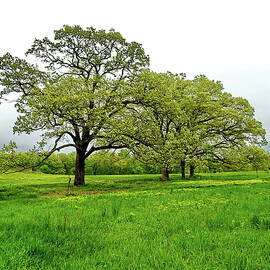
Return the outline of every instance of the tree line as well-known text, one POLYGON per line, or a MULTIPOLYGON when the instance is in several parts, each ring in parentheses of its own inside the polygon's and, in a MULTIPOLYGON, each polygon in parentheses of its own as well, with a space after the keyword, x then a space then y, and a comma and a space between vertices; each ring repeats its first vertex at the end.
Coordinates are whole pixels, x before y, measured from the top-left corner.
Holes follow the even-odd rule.
MULTIPOLYGON (((125 149, 118 152, 113 152, 105 150, 101 151, 90 156, 85 162, 85 175, 121 175, 144 174, 159 174, 162 168, 161 165, 155 162, 143 162, 127 150, 125 149)), ((41 155, 25 152, 16 152, 12 153, 2 152, 0 155, 0 172, 20 171, 20 169, 28 168, 32 171, 47 174, 73 175, 75 171, 76 152, 66 153, 54 153, 44 161, 40 163, 41 155), (36 164, 40 164, 39 166, 35 166, 36 164)), ((269 170, 270 164, 270 154, 258 147, 248 147, 239 152, 234 152, 228 151, 227 155, 228 165, 222 162, 218 162, 214 160, 206 160, 196 166, 196 172, 201 173, 213 173, 227 171, 269 170)), ((188 164, 185 169, 188 176, 193 177, 194 173, 192 164, 188 164)), ((181 174, 181 166, 176 166, 171 169, 170 173, 181 174)))
POLYGON ((211 80, 202 74, 192 79, 187 79, 184 73, 175 74, 170 72, 157 73, 149 69, 149 56, 145 54, 141 44, 134 42, 127 42, 119 32, 100 30, 91 27, 84 29, 79 26, 65 26, 55 32, 54 38, 36 39, 26 54, 37 60, 33 63, 7 53, 0 58, 0 82, 3 87, 1 94, 2 98, 11 93, 19 93, 15 108, 19 113, 13 132, 28 134, 37 130, 42 130, 42 139, 35 149, 44 163, 54 153, 68 147, 75 148, 75 185, 85 185, 86 162, 101 151, 127 149, 142 163, 153 164, 162 170, 162 180, 168 180, 170 172, 180 167, 183 179, 188 165, 190 169, 190 176, 194 175, 195 169, 206 163, 221 163, 225 166, 250 162, 248 156, 260 156, 258 146, 266 144, 265 133, 261 123, 254 118, 254 110, 247 100, 240 97, 234 97, 224 90, 221 82, 211 80))

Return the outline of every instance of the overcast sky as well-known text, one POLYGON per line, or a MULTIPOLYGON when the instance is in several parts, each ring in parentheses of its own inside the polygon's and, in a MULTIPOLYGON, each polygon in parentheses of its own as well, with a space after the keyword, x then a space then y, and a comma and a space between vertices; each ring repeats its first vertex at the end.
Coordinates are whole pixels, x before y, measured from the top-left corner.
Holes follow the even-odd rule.
MULTIPOLYGON (((136 41, 142 44, 151 61, 151 69, 161 72, 170 71, 179 73, 183 72, 187 74, 189 78, 199 74, 204 74, 211 79, 222 81, 226 91, 230 92, 235 96, 241 96, 248 99, 255 108, 257 119, 263 122, 269 137, 270 131, 270 70, 270 18, 269 14, 270 6, 269 1, 258 0, 254 1, 244 0, 138 0, 134 1, 120 0, 101 0, 97 1, 85 0, 49 0, 45 1, 23 0, 0 1, 0 55, 9 52, 15 56, 24 57, 24 53, 31 45, 35 38, 52 37, 53 30, 61 28, 65 24, 87 26, 92 26, 108 30, 112 28, 118 31, 129 41, 136 41)), ((16 140, 20 150, 27 150, 37 138, 37 134, 29 136, 24 135, 14 136, 12 132, 12 126, 16 118, 16 113, 11 104, 0 104, 0 144, 6 143, 11 139, 16 140)))

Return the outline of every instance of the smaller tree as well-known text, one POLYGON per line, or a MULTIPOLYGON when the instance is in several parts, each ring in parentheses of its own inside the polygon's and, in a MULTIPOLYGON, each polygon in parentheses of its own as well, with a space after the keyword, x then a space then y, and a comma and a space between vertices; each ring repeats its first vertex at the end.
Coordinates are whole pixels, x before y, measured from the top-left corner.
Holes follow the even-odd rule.
POLYGON ((71 153, 66 154, 64 153, 59 153, 58 156, 62 163, 65 171, 65 174, 70 175, 74 174, 75 168, 74 163, 75 165, 75 153, 73 152, 71 153))
POLYGON ((244 154, 247 160, 252 167, 256 172, 258 177, 258 170, 262 169, 264 170, 268 170, 269 159, 269 155, 268 154, 264 149, 254 146, 251 146, 244 148, 244 154))
POLYGON ((51 174, 64 174, 66 173, 64 165, 62 161, 59 156, 59 155, 56 154, 52 154, 49 158, 44 161, 42 165, 38 168, 41 172, 51 174))
POLYGON ((247 100, 238 97, 234 97, 223 90, 223 86, 220 82, 212 81, 204 76, 198 76, 190 82, 190 87, 183 89, 183 98, 179 101, 181 108, 182 116, 173 120, 179 133, 179 137, 181 142, 182 154, 180 160, 182 175, 183 179, 185 176, 185 168, 186 164, 190 164, 190 174, 193 175, 196 165, 204 160, 210 160, 225 161, 221 155, 227 149, 238 149, 248 144, 255 145, 261 145, 266 143, 265 136, 265 131, 262 127, 262 124, 254 118, 254 110, 247 100))
POLYGON ((184 179, 187 164, 191 165, 191 175, 194 174, 195 165, 205 159, 223 160, 222 153, 227 149, 237 149, 248 144, 255 145, 265 144, 265 131, 262 127, 261 123, 254 118, 254 110, 246 99, 234 97, 230 94, 223 91, 222 83, 209 80, 204 76, 198 76, 193 80, 186 80, 182 74, 176 75, 170 73, 160 74, 147 71, 140 74, 134 86, 133 94, 134 102, 128 107, 126 120, 118 130, 122 130, 124 136, 130 139, 127 144, 140 159, 146 162, 154 161, 162 166, 162 180, 168 180, 170 171, 180 162, 182 177, 184 179))
POLYGON ((145 163, 151 164, 155 163, 162 168, 162 174, 161 179, 165 181, 169 180, 169 173, 176 165, 177 159, 181 154, 181 141, 178 135, 173 119, 181 117, 181 108, 178 102, 182 93, 181 89, 188 86, 188 82, 184 78, 184 74, 160 73, 156 73, 148 71, 144 71, 137 77, 135 82, 131 87, 131 93, 132 101, 128 105, 122 121, 118 122, 118 129, 122 135, 122 139, 128 147, 138 159, 145 163))

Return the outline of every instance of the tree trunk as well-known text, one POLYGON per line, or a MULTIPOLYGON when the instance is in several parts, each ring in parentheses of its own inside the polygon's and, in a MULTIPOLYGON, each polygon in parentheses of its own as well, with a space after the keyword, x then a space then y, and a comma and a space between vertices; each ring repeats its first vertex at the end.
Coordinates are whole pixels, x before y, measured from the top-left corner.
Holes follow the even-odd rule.
POLYGON ((169 172, 168 168, 163 168, 162 171, 162 176, 161 177, 162 181, 168 181, 169 179, 169 172))
POLYGON ((190 165, 190 177, 193 177, 195 174, 195 166, 194 165, 190 165))
POLYGON ((85 185, 85 151, 82 151, 77 149, 76 152, 75 170, 75 174, 74 183, 75 186, 80 186, 85 185))
POLYGON ((187 178, 185 176, 185 167, 186 163, 185 160, 181 160, 180 163, 181 173, 182 179, 183 179, 187 178))

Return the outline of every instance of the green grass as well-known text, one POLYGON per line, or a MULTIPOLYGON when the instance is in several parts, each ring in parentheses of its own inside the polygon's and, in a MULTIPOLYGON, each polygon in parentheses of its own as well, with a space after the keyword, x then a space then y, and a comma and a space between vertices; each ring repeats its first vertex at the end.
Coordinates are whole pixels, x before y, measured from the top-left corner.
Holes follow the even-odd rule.
POLYGON ((255 172, 203 174, 195 179, 182 180, 175 174, 169 183, 160 182, 157 175, 113 176, 87 176, 85 187, 67 187, 67 176, 19 173, 0 176, 0 269, 111 269, 144 269, 270 269, 270 174, 266 172, 259 172, 258 178, 255 172))

